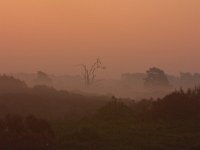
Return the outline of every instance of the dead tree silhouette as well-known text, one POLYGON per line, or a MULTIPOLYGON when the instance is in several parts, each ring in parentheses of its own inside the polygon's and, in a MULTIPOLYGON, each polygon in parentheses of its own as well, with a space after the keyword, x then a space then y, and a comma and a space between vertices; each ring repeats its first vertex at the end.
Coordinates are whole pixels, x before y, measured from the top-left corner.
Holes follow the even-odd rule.
POLYGON ((97 70, 101 70, 99 69, 105 70, 106 68, 102 63, 100 59, 98 57, 94 63, 92 63, 94 64, 88 67, 86 64, 81 64, 80 66, 82 67, 83 71, 82 73, 84 81, 86 86, 88 87, 93 83, 94 83, 96 76, 96 74, 97 70))

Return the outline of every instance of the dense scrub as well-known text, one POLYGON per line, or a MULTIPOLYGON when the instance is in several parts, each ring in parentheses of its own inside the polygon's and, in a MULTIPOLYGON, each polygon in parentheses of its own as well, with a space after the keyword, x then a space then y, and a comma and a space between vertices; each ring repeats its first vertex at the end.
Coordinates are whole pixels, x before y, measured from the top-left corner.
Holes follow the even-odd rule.
POLYGON ((0 119, 0 149, 11 150, 27 150, 25 149, 35 150, 121 150, 196 150, 200 149, 200 88, 189 89, 188 91, 179 90, 171 93, 162 98, 156 100, 152 99, 144 99, 139 101, 120 99, 114 97, 110 98, 102 96, 93 96, 74 94, 69 93, 65 91, 58 91, 52 88, 44 86, 37 86, 33 88, 28 88, 24 83, 11 78, 12 82, 7 78, 9 81, 9 86, 14 87, 11 91, 6 87, 6 91, 1 85, 2 92, 0 95, 0 115, 2 119, 0 119), (14 92, 12 90, 18 86, 22 88, 14 92))
POLYGON ((200 149, 200 123, 199 118, 200 102, 199 104, 200 89, 196 88, 193 90, 189 90, 185 92, 181 90, 173 92, 162 99, 154 100, 144 100, 137 102, 133 102, 125 105, 122 101, 115 98, 97 111, 97 113, 90 118, 80 120, 79 122, 67 122, 55 125, 56 132, 58 135, 58 145, 59 149, 70 149, 83 150, 87 149, 106 150, 157 150, 195 150, 200 149))
POLYGON ((26 149, 33 150, 49 150, 55 147, 55 135, 52 129, 47 121, 42 119, 39 119, 33 116, 28 116, 24 118, 18 115, 8 115, 4 117, 6 118, 1 119, 0 122, 0 149, 5 150, 28 150, 26 149))

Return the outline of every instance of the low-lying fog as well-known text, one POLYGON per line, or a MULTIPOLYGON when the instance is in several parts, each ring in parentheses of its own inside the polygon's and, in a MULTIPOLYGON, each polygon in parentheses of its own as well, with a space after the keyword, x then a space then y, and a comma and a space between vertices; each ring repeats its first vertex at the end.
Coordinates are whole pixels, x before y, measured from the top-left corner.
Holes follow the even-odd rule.
POLYGON ((85 78, 80 75, 56 75, 48 74, 44 72, 40 71, 31 74, 25 73, 16 73, 10 74, 14 77, 24 81, 31 87, 35 85, 48 85, 60 90, 66 90, 70 92, 80 93, 85 94, 91 94, 106 95, 111 96, 113 95, 117 97, 129 98, 133 98, 137 100, 139 99, 152 97, 153 98, 161 97, 165 95, 174 90, 182 88, 184 89, 193 87, 199 85, 200 81, 200 74, 198 73, 193 74, 188 72, 182 73, 178 76, 170 75, 162 70, 154 67, 143 73, 125 73, 121 75, 121 78, 117 79, 105 79, 107 78, 102 79, 98 78, 92 82, 88 86, 85 82, 85 78))

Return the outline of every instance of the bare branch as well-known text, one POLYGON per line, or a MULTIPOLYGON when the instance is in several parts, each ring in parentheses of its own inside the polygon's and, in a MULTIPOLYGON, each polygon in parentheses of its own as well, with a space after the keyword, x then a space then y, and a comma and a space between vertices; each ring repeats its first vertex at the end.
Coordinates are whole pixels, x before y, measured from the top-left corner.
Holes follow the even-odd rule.
POLYGON ((83 68, 83 74, 82 72, 85 82, 86 86, 88 86, 92 83, 93 83, 96 77, 96 71, 100 69, 105 69, 105 66, 103 66, 101 61, 98 57, 95 63, 94 61, 94 64, 89 68, 84 64, 79 65, 83 68))

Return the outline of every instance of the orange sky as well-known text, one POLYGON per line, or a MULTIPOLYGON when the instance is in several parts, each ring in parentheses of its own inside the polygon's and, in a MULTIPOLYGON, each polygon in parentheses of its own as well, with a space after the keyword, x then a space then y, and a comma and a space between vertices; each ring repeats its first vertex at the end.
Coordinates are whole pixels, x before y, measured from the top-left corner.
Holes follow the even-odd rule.
POLYGON ((108 67, 104 75, 117 76, 122 72, 134 72, 141 71, 143 72, 151 66, 157 66, 162 68, 168 72, 175 73, 182 71, 200 72, 200 0, 5 0, 0 2, 0 68, 1 72, 34 72, 38 70, 43 70, 49 73, 64 73, 77 74, 79 70, 76 65, 82 63, 91 63, 96 57, 100 57, 108 67))

